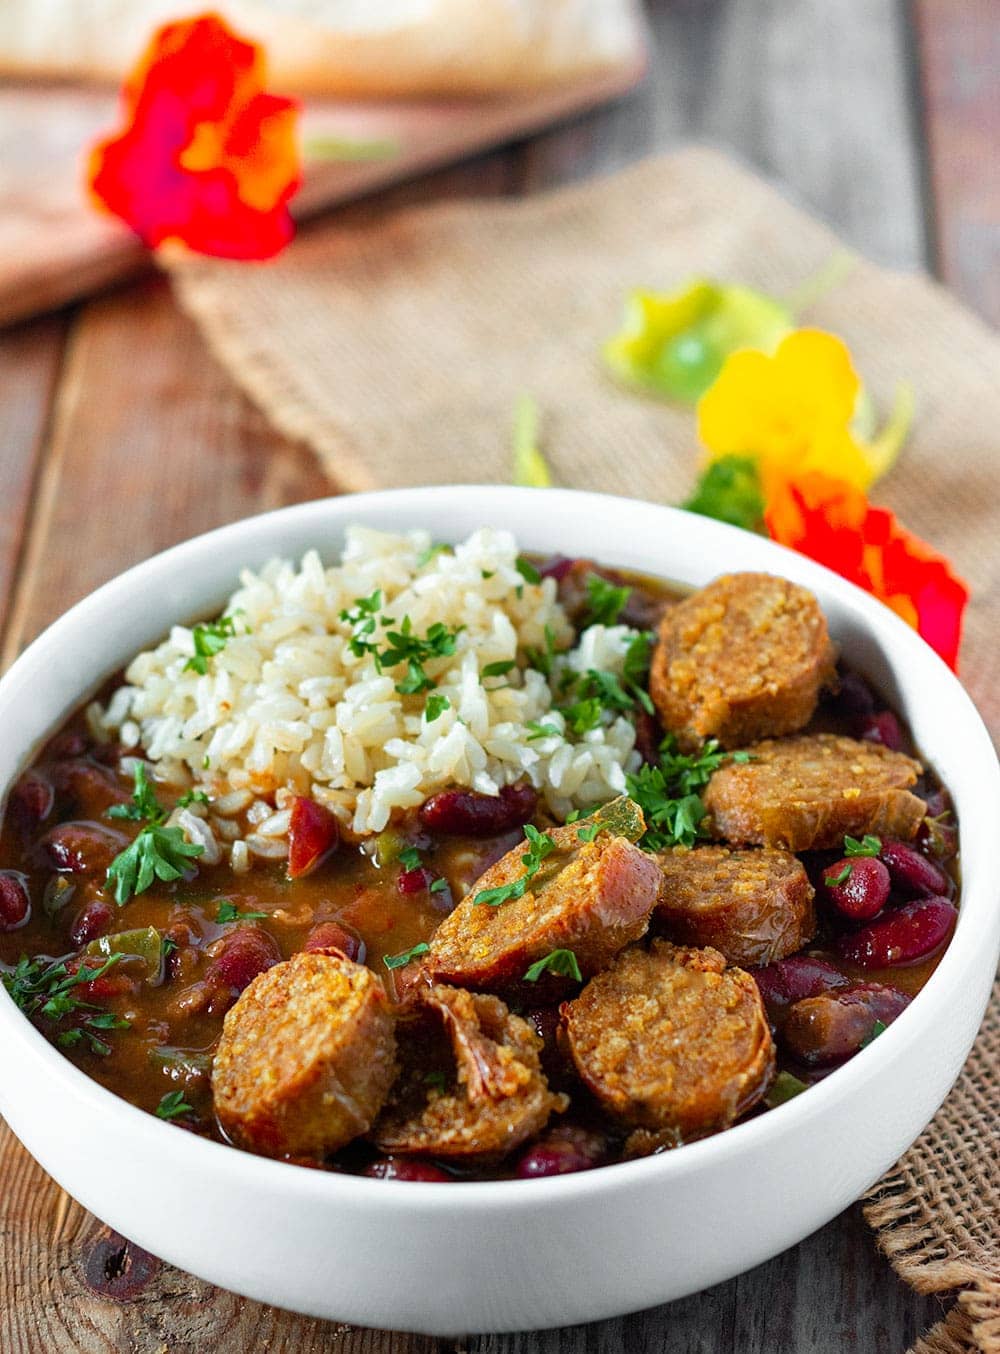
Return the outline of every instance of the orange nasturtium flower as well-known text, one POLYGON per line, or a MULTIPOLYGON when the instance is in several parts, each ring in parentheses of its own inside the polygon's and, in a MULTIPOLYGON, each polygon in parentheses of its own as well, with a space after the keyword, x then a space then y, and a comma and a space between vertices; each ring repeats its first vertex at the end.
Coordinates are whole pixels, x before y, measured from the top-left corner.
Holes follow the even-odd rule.
POLYGON ((768 499, 764 520, 771 538, 825 565, 880 599, 911 625, 954 670, 957 663, 963 614, 969 593, 966 584, 954 574, 948 560, 904 527, 890 511, 870 505, 862 491, 848 483, 814 471, 776 484, 768 499))
POLYGON ((177 240, 196 252, 230 258, 261 259, 274 255, 288 243, 295 231, 287 205, 300 183, 301 169, 296 136, 299 107, 295 100, 266 93, 263 49, 236 36, 216 14, 205 14, 161 27, 122 90, 126 127, 94 147, 89 160, 88 183, 94 195, 110 211, 121 218, 151 247, 177 240))
POLYGON ((798 329, 783 338, 772 353, 751 349, 737 350, 727 358, 716 380, 698 402, 698 434, 707 452, 706 465, 724 457, 750 457, 756 462, 765 499, 770 497, 773 486, 806 472, 817 471, 845 480, 862 490, 891 466, 903 442, 909 421, 909 408, 901 405, 879 436, 866 441, 857 430, 861 383, 845 344, 833 335, 816 329, 798 329))

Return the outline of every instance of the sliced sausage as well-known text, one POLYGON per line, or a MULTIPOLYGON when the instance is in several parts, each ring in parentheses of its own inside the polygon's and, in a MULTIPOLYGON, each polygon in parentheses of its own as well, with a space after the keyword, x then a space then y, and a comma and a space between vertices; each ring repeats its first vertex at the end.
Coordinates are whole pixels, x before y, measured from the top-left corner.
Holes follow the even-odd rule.
POLYGON ((827 733, 764 741, 751 747, 748 762, 727 762, 714 773, 703 796, 714 835, 736 843, 758 843, 795 851, 841 847, 846 833, 861 838, 865 833, 912 839, 923 818, 926 804, 909 790, 922 771, 921 764, 906 755, 872 743, 827 733))
MULTIPOLYGON (((530 967, 557 949, 571 949, 584 978, 601 970, 620 949, 644 935, 659 890, 660 872, 655 860, 623 837, 600 831, 593 841, 580 840, 584 825, 571 824, 545 834, 556 844, 521 898, 513 897, 496 905, 476 901, 484 893, 516 882, 524 877, 524 842, 486 871, 459 905, 440 923, 420 964, 422 973, 432 979, 480 990, 503 991, 518 987, 530 967)), ((558 995, 566 995, 565 979, 558 995)))
POLYGON ((651 1146, 703 1136, 727 1127, 762 1097, 774 1074, 775 1052, 763 1003, 754 980, 740 969, 727 967, 724 957, 714 949, 686 949, 655 939, 648 951, 637 947, 620 954, 610 969, 591 980, 578 997, 563 1007, 565 1034, 579 1075, 607 1111, 624 1123, 648 1131, 651 1146))
POLYGON ((814 892, 802 863, 788 852, 770 849, 733 850, 720 846, 705 846, 690 850, 676 849, 657 856, 664 877, 655 916, 666 935, 677 943, 694 946, 711 946, 719 950, 730 963, 746 966, 762 966, 795 953, 810 941, 815 933, 814 892))
POLYGON ((799 1061, 808 1066, 833 1066, 850 1057, 900 1014, 912 1000, 909 995, 889 986, 859 983, 796 1001, 789 1009, 781 1035, 782 1042, 799 1061))
POLYGON ((413 1001, 414 1020, 399 1027, 404 1070, 371 1136, 383 1152, 469 1158, 496 1158, 514 1149, 544 1126, 552 1112, 566 1108, 567 1097, 551 1094, 540 1066, 541 1040, 526 1021, 511 1014, 500 999, 442 985, 420 990, 413 1001))
POLYGON ((393 1020, 383 986, 370 970, 336 954, 300 953, 255 978, 227 1015, 213 1065, 212 1084, 218 1121, 235 1144, 266 1155, 320 1159, 369 1129, 384 1102, 396 1072, 393 1020))
POLYGON ((650 670, 650 693, 665 729, 675 734, 682 749, 691 750, 713 736, 726 748, 802 729, 814 713, 821 688, 835 684, 836 650, 829 637, 825 618, 813 593, 787 580, 758 572, 723 575, 664 613, 650 670))

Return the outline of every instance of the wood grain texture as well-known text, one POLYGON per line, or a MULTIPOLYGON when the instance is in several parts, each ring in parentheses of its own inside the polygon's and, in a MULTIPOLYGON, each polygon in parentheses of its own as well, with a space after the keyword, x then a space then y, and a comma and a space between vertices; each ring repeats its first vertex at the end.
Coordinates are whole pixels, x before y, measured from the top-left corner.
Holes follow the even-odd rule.
POLYGON ((1000 16, 995 0, 914 0, 913 12, 918 42, 918 62, 923 98, 923 116, 927 146, 929 183, 934 212, 934 246, 936 269, 945 281, 974 309, 994 323, 1000 325, 1000 16))
MULTIPOLYGON (((253 512, 332 491, 309 455, 276 437, 208 359, 195 332, 175 311, 162 283, 106 298, 78 313, 63 356, 60 326, 27 329, 0 344, 0 586, 15 568, 19 582, 2 640, 6 660, 67 605, 122 568, 185 536, 253 512)), ((624 1349, 653 1354, 900 1354, 940 1314, 936 1302, 905 1290, 879 1256, 857 1210, 850 1210, 802 1244, 748 1274, 666 1307, 585 1327, 507 1336, 471 1336, 459 1343, 360 1330, 298 1318, 224 1293, 131 1249, 68 1199, 0 1127, 0 1349, 5 1354, 203 1354, 240 1354, 246 1350, 285 1354, 447 1354, 611 1354, 624 1349)), ((657 41, 653 79, 619 104, 524 145, 400 188, 368 204, 373 226, 387 206, 468 193, 503 195, 608 170, 692 136, 724 144, 784 183, 855 245, 885 263, 908 267, 922 260, 925 244, 911 110, 906 106, 903 9, 888 0, 659 0, 650 10, 657 41)))

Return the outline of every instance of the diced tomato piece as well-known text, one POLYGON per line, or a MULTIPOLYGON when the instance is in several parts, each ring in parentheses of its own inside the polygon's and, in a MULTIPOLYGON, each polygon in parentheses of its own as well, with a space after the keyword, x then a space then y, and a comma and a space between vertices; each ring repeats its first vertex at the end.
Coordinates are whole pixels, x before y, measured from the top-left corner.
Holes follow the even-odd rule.
POLYGON ((288 875, 290 879, 300 878, 315 869, 339 844, 339 825, 336 818, 326 807, 307 797, 296 797, 292 804, 289 834, 288 875))

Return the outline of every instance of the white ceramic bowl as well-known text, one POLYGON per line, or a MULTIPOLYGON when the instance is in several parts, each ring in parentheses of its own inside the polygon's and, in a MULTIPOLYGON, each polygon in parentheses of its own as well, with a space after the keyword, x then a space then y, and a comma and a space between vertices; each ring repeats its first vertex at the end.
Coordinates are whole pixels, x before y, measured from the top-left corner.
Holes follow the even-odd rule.
POLYGON ((262 1159, 181 1132, 108 1093, 62 1058, 0 992, 0 1110, 28 1149, 66 1190, 122 1234, 176 1265, 239 1293, 313 1315, 361 1324, 446 1334, 543 1327, 588 1321, 664 1302, 726 1279, 799 1241, 849 1204, 901 1154, 931 1118, 962 1067, 984 1012, 1000 945, 1000 872, 997 860, 1000 778, 990 739, 964 689, 927 646, 887 609, 832 574, 756 536, 678 511, 600 495, 473 486, 399 491, 309 503, 226 527, 157 556, 98 590, 41 635, 0 682, 0 787, 6 789, 37 745, 100 680, 179 621, 221 606, 242 566, 315 546, 332 556, 352 520, 388 529, 424 526, 438 539, 454 541, 483 523, 512 528, 524 549, 580 555, 698 585, 727 570, 760 569, 788 576, 816 591, 848 661, 869 674, 909 720, 919 746, 954 794, 960 821, 964 887, 956 936, 923 993, 879 1039, 807 1095, 726 1132, 664 1155, 579 1174, 533 1181, 417 1185, 327 1174, 262 1159))

